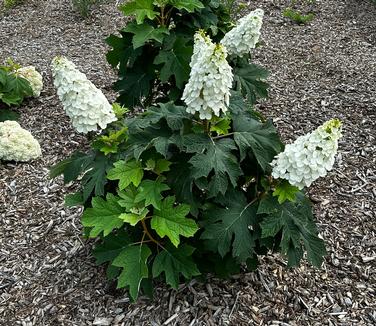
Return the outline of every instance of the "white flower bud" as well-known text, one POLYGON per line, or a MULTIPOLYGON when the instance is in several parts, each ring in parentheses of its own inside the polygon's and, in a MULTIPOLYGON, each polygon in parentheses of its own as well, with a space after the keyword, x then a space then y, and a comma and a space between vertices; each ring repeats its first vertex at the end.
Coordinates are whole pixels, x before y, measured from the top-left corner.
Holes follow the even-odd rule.
POLYGON ((97 89, 93 83, 87 79, 86 75, 80 72, 73 63, 64 57, 55 57, 52 62, 52 72, 54 79, 54 84, 57 89, 57 94, 62 102, 67 115, 70 117, 74 128, 79 132, 84 133, 91 131, 96 131, 98 124, 101 129, 105 129, 110 122, 117 121, 111 105, 103 94, 101 90, 97 89))
POLYGON ((255 48, 260 36, 260 31, 262 26, 263 20, 264 11, 261 9, 256 9, 243 18, 239 19, 237 25, 224 36, 221 42, 227 49, 228 53, 232 55, 242 56, 249 53, 253 49, 255 48))
POLYGON ((271 164, 273 167, 272 176, 275 178, 280 178, 288 180, 290 184, 302 189, 311 185, 311 183, 320 177, 324 177, 332 168, 334 163, 338 147, 338 141, 341 136, 341 127, 342 123, 337 119, 328 121, 311 133, 299 137, 294 143, 286 145, 284 152, 278 154, 271 164))
POLYGON ((32 160, 37 158, 41 156, 41 149, 38 141, 34 138, 30 132, 24 129, 15 121, 9 121, 0 122, 0 160, 11 161, 19 161, 24 162, 32 160))

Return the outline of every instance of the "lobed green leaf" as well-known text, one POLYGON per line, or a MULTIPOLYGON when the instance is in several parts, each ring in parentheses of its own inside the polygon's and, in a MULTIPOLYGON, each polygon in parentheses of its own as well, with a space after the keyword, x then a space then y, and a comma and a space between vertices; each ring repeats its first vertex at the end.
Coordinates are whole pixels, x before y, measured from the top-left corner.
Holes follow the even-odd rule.
POLYGON ((149 274, 148 266, 147 265, 147 261, 152 252, 147 245, 143 244, 141 245, 137 245, 129 246, 122 250, 118 256, 113 261, 112 265, 123 268, 118 280, 117 288, 122 288, 126 286, 129 286, 130 297, 134 300, 136 300, 140 289, 142 280, 148 278, 149 274))
POLYGON ((118 198, 111 194, 107 192, 106 199, 99 197, 94 197, 91 203, 93 208, 87 208, 84 212, 82 216, 81 221, 84 227, 89 227, 91 228, 89 236, 93 238, 99 236, 103 231, 103 235, 106 236, 110 234, 114 229, 119 229, 124 223, 119 217, 123 211, 121 207, 118 203, 118 198))
POLYGON ((181 273, 185 278, 187 280, 191 279, 192 277, 200 275, 200 273, 193 259, 192 255, 195 249, 195 248, 185 244, 183 244, 177 248, 173 246, 169 245, 156 256, 154 260, 152 269, 153 277, 157 277, 164 272, 166 281, 173 289, 178 289, 179 283, 179 277, 181 273))
POLYGON ((171 196, 166 198, 162 201, 160 209, 156 210, 151 220, 151 226, 157 233, 162 238, 166 236, 171 240, 172 244, 176 247, 178 247, 180 240, 180 235, 186 237, 190 237, 194 235, 199 229, 197 225, 193 219, 185 218, 189 213, 190 209, 189 205, 183 204, 178 205, 174 208, 175 200, 175 196, 171 196))

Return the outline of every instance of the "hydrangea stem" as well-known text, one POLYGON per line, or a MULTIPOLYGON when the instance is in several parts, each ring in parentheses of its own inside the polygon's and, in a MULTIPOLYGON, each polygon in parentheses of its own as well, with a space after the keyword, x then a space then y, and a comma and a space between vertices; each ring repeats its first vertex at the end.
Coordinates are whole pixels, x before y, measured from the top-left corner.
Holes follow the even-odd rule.
POLYGON ((203 124, 204 130, 208 135, 210 131, 210 124, 209 120, 205 119, 204 121, 203 119, 203 124))
POLYGON ((151 234, 149 231, 145 222, 145 219, 142 219, 141 221, 144 233, 145 234, 147 235, 150 240, 150 241, 154 242, 157 246, 160 246, 163 250, 164 248, 160 243, 160 242, 155 239, 151 234))

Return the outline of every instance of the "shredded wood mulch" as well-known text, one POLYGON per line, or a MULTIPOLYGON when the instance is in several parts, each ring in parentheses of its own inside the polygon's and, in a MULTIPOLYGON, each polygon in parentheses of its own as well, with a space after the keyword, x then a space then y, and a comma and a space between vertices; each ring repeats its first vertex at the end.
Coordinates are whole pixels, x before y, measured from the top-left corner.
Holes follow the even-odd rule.
POLYGON ((92 243, 81 238, 80 210, 63 207, 63 195, 74 189, 74 185, 63 186, 62 180, 48 180, 48 167, 66 157, 75 150, 87 146, 85 138, 74 132, 57 98, 52 85, 49 64, 54 55, 62 54, 70 57, 87 76, 113 100, 111 85, 116 78, 105 60, 106 47, 104 38, 124 25, 125 20, 116 8, 116 1, 107 1, 95 7, 90 18, 84 21, 74 13, 69 0, 29 0, 0 17, 0 61, 9 56, 24 65, 33 63, 43 73, 45 88, 40 98, 31 100, 21 107, 21 125, 32 132, 42 145, 43 159, 26 164, 3 163, 0 167, 0 325, 287 325, 376 325, 376 29, 376 7, 371 1, 337 0, 298 1, 298 10, 315 13, 315 19, 307 25, 298 26, 280 14, 287 5, 283 0, 252 0, 248 8, 262 7, 266 14, 263 30, 263 46, 254 53, 254 60, 270 70, 270 99, 260 102, 259 109, 274 120, 285 140, 289 142, 331 118, 338 117, 344 122, 344 134, 335 168, 327 177, 316 182, 309 191, 322 235, 327 244, 328 256, 321 270, 304 263, 298 268, 288 270, 283 259, 277 255, 269 255, 262 259, 259 271, 236 276, 229 280, 211 278, 205 283, 194 281, 175 291, 162 284, 157 285, 154 301, 142 297, 137 303, 130 303, 128 293, 107 282, 103 269, 96 266, 90 254, 92 243))

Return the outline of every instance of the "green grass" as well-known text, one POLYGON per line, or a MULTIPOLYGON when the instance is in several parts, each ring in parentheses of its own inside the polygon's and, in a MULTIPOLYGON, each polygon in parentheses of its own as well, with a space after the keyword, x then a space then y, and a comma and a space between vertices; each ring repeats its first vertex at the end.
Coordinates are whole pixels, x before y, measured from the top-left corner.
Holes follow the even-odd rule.
POLYGON ((92 5, 93 5, 99 1, 97 0, 72 0, 74 10, 78 12, 81 16, 85 18, 89 16, 92 5))
POLYGON ((283 12, 283 16, 290 19, 296 23, 302 25, 302 24, 306 24, 314 19, 314 14, 312 13, 310 13, 306 15, 299 13, 298 11, 291 8, 286 8, 283 12))
POLYGON ((23 0, 3 0, 3 6, 5 9, 9 9, 25 1, 23 0))

